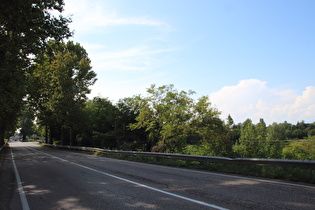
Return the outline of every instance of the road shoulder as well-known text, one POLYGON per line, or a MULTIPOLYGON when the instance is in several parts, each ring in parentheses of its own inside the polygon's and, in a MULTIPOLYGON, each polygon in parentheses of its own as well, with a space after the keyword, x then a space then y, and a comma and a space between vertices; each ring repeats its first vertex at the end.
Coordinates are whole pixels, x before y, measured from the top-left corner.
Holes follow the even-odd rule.
POLYGON ((16 183, 14 171, 12 164, 12 158, 11 160, 10 150, 9 146, 7 146, 1 150, 0 155, 0 205, 0 209, 6 210, 11 209, 18 209, 19 207, 18 203, 13 201, 16 196, 15 195, 16 183))

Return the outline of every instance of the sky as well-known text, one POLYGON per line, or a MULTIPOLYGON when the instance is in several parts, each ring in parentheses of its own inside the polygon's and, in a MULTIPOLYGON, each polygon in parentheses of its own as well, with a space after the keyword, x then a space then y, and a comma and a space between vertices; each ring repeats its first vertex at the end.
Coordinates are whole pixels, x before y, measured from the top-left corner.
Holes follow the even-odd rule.
POLYGON ((303 120, 308 123, 315 122, 315 0, 146 0, 64 0, 65 4, 64 16, 73 15, 70 27, 75 32, 72 40, 79 43, 87 50, 93 69, 97 74, 98 81, 91 87, 92 91, 89 97, 101 96, 110 100, 114 103, 123 98, 140 94, 144 95, 152 83, 158 86, 173 84, 177 90, 192 90, 197 93, 193 96, 196 100, 202 96, 208 96, 213 107, 221 111, 220 119, 226 119, 229 113, 236 123, 242 122, 249 118, 256 124, 262 117, 267 124, 286 121, 294 124, 303 120))

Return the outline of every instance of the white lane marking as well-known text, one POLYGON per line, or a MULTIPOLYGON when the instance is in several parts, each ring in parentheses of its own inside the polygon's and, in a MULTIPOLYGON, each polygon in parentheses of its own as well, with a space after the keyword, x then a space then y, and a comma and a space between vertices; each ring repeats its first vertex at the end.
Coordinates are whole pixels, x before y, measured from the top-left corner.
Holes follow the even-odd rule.
POLYGON ((17 183, 20 199, 21 199, 22 207, 23 210, 28 210, 30 209, 29 206, 25 193, 23 189, 22 183, 20 177, 17 167, 15 163, 14 156, 12 151, 12 147, 11 149, 11 153, 13 165, 15 173, 17 183))
POLYGON ((28 147, 30 149, 41 153, 51 157, 55 159, 57 159, 63 162, 66 162, 73 165, 89 170, 95 172, 123 181, 145 188, 158 192, 168 195, 178 198, 201 205, 209 207, 220 210, 226 210, 228 209, 212 204, 193 199, 183 196, 172 193, 162 190, 146 185, 136 182, 120 177, 92 168, 66 160, 44 152, 28 147))

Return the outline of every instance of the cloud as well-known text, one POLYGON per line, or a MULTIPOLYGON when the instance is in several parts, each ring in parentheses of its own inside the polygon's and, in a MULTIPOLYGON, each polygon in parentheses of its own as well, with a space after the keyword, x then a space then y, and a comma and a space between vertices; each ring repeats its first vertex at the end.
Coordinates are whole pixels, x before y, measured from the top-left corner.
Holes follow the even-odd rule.
POLYGON ((225 86, 220 90, 210 95, 210 99, 213 105, 217 107, 222 113, 222 117, 226 118, 229 113, 236 123, 242 122, 248 118, 252 119, 254 122, 258 122, 259 118, 263 118, 266 123, 281 122, 287 121, 293 123, 303 120, 307 122, 315 122, 315 87, 311 86, 308 87, 299 95, 296 90, 287 90, 271 88, 267 86, 267 82, 255 79, 241 80, 236 86, 225 86))
POLYGON ((111 51, 104 46, 100 45, 87 44, 82 44, 87 50, 89 52, 89 56, 94 59, 92 61, 93 68, 99 71, 145 71, 152 70, 157 68, 165 62, 160 56, 163 56, 164 53, 172 52, 177 50, 176 48, 172 49, 171 48, 159 49, 155 49, 149 46, 142 45, 142 46, 127 48, 129 49, 123 49, 119 51, 111 51))
POLYGON ((73 14, 73 23, 71 23, 71 28, 75 29, 75 33, 74 37, 78 36, 83 40, 82 45, 87 51, 92 61, 93 69, 98 72, 103 71, 145 71, 155 69, 165 62, 163 55, 165 53, 177 50, 165 45, 161 40, 155 38, 167 35, 164 29, 169 29, 170 25, 162 21, 145 15, 133 16, 118 13, 107 1, 101 1, 97 0, 91 1, 83 0, 79 2, 76 0, 65 0, 65 14, 73 14), (139 32, 139 30, 128 30, 129 33, 124 33, 118 29, 127 25, 137 25, 147 27, 158 27, 163 30, 156 31, 150 29, 139 32), (117 28, 109 28, 115 26, 117 28))
POLYGON ((65 0, 65 14, 73 14, 73 23, 71 24, 71 28, 74 28, 78 33, 82 33, 86 32, 90 34, 92 33, 96 33, 98 28, 110 27, 114 26, 133 25, 151 26, 160 27, 168 30, 171 29, 170 25, 165 22, 145 15, 139 16, 124 16, 120 14, 115 10, 109 6, 103 1, 92 1, 82 0, 79 2, 76 0, 65 0))

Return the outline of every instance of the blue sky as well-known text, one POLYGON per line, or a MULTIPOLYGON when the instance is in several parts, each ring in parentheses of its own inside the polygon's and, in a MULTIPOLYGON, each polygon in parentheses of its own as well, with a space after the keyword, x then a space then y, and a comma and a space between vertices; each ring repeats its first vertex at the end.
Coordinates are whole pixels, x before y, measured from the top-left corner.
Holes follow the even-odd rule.
POLYGON ((294 124, 298 121, 315 122, 315 1, 311 0, 151 0, 65 0, 66 7, 65 14, 72 14, 73 23, 69 26, 76 31, 73 40, 80 43, 87 51, 92 61, 93 70, 97 73, 98 82, 93 86, 90 97, 99 96, 106 97, 115 102, 122 98, 144 93, 151 84, 161 85, 174 84, 178 90, 195 90, 195 98, 208 95, 213 106, 222 112, 221 118, 225 119, 229 113, 237 124, 250 117, 256 124, 260 118, 264 118, 267 123, 288 121, 294 124))

